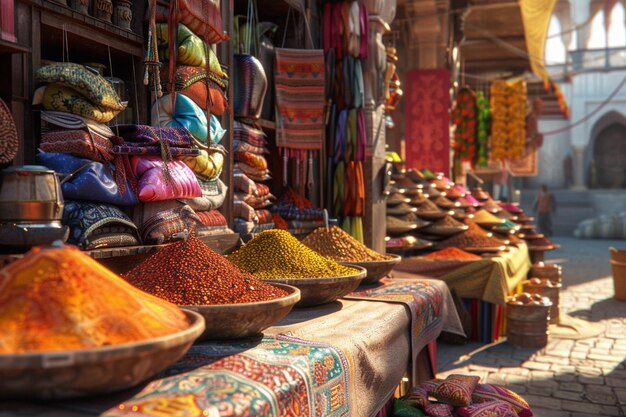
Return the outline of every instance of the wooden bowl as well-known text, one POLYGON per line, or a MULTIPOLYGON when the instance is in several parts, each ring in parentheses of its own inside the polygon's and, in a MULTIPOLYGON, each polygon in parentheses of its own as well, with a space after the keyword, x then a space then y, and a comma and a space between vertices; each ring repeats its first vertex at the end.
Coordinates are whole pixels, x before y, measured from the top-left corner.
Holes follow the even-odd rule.
POLYGON ((353 264, 345 264, 360 271, 352 275, 335 277, 309 278, 279 278, 265 279, 264 282, 279 283, 290 285, 298 288, 301 293, 300 301, 296 303, 295 307, 305 307, 326 304, 334 301, 342 297, 355 290, 366 276, 367 272, 364 268, 353 264))
POLYGON ((277 283, 271 283, 276 287, 285 290, 288 294, 284 297, 264 301, 248 303, 207 305, 179 306, 179 307, 196 312, 204 317, 206 324, 205 330, 197 340, 215 340, 241 338, 259 335, 262 331, 281 320, 288 314, 301 297, 301 293, 299 289, 293 286, 277 283))
POLYGON ((340 262, 342 265, 351 266, 355 265, 364 268, 367 272, 367 274, 360 284, 371 284, 377 282, 388 274, 402 259, 400 255, 387 254, 387 256, 391 256, 392 258, 387 260, 377 261, 351 262, 340 262))
POLYGON ((173 334, 136 342, 89 349, 10 354, 0 354, 0 399, 53 399, 72 398, 114 392, 135 386, 167 368, 181 358, 204 329, 205 321, 203 317, 193 311, 184 311, 191 323, 188 328, 173 334))

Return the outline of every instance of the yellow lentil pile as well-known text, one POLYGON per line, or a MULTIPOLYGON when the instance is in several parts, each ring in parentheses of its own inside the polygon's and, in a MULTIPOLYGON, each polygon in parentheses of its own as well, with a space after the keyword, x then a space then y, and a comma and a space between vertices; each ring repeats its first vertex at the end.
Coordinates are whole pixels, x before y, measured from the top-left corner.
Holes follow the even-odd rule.
POLYGON ((228 256, 228 260, 240 268, 251 273, 260 279, 285 278, 316 278, 355 275, 359 270, 341 265, 334 261, 319 254, 301 243, 287 231, 274 229, 265 231, 259 234, 239 249, 228 256))
POLYGON ((372 250, 355 239, 348 233, 337 226, 331 226, 330 228, 320 227, 308 235, 302 242, 306 246, 322 255, 332 259, 338 262, 350 262, 382 261, 392 258, 388 256, 372 250))

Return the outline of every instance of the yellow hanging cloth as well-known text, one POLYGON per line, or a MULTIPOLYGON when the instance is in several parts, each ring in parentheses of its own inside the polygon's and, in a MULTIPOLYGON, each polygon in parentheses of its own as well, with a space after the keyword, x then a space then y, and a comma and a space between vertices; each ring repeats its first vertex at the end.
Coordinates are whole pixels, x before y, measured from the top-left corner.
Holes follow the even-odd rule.
POLYGON ((538 76, 547 84, 549 83, 549 75, 545 65, 544 57, 547 34, 552 14, 557 0, 520 0, 520 7, 521 11, 527 48, 532 71, 538 76))

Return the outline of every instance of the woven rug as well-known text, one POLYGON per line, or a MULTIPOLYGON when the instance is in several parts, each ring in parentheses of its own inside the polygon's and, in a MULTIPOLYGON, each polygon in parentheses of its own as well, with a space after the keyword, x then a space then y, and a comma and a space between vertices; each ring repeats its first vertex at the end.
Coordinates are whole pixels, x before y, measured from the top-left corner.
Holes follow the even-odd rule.
POLYGON ((277 146, 291 149, 308 150, 318 150, 322 148, 324 125, 324 114, 325 100, 324 96, 325 84, 325 72, 324 55, 322 50, 307 50, 276 48, 275 83, 276 89, 277 117, 276 136, 277 146))
MULTIPOLYGON (((419 280, 396 280, 385 278, 372 287, 360 289, 343 298, 398 303, 404 304, 411 311, 411 337, 412 363, 416 360, 418 354, 429 341, 436 339, 443 326, 442 311, 444 294, 434 283, 419 280)), ((416 367, 412 367, 413 373, 412 377, 414 381, 419 380, 416 367)))
POLYGON ((193 345, 184 357, 138 391, 64 402, 56 402, 54 406, 108 417, 139 416, 161 417, 168 416, 270 417, 289 416, 322 416, 337 417, 350 415, 348 394, 349 374, 347 359, 341 351, 326 343, 310 341, 288 336, 278 335, 264 337, 258 340, 244 339, 193 345))

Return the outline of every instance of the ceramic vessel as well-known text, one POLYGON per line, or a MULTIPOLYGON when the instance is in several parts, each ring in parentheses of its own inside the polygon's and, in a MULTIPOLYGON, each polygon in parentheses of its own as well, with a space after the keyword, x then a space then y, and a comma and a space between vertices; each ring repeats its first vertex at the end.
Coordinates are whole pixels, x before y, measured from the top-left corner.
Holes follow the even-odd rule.
POLYGON ((132 2, 129 0, 117 0, 115 4, 114 16, 113 23, 117 26, 123 29, 131 31, 132 13, 132 8, 131 10, 132 2))
POLYGON ((71 0, 70 5, 71 8, 83 14, 87 15, 88 13, 90 0, 71 0))
POLYGON ((96 18, 106 21, 110 23, 112 18, 113 10, 113 5, 112 0, 95 0, 95 5, 94 12, 96 18))

